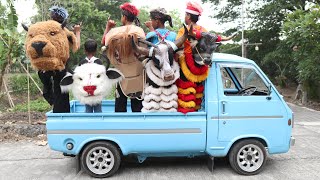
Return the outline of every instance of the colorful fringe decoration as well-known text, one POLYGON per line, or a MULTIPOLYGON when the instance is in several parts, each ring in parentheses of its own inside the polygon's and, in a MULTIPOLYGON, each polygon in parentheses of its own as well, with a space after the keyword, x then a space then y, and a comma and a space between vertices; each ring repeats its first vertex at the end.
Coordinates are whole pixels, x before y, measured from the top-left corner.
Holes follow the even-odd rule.
POLYGON ((204 74, 198 75, 193 74, 187 66, 186 62, 185 61, 185 56, 180 56, 179 59, 180 67, 182 71, 182 72, 189 81, 198 83, 201 82, 202 82, 208 77, 209 73, 209 69, 207 69, 207 70, 204 74))
POLYGON ((178 112, 181 112, 185 114, 189 112, 194 112, 200 109, 201 109, 202 99, 204 95, 203 93, 204 91, 204 85, 201 83, 208 77, 209 73, 209 69, 206 65, 201 66, 195 64, 192 54, 184 52, 184 55, 179 56, 179 62, 181 70, 181 77, 184 77, 189 81, 185 81, 181 79, 176 80, 176 84, 178 88, 178 112))

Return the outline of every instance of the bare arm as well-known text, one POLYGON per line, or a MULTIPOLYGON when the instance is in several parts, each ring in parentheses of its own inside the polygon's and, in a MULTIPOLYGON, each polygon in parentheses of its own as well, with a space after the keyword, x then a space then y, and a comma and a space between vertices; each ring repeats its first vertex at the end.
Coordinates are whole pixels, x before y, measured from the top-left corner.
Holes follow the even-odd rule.
POLYGON ((81 32, 81 28, 82 22, 78 25, 75 25, 74 28, 74 32, 76 36, 77 42, 77 50, 80 49, 81 40, 80 36, 81 32))
POLYGON ((105 37, 108 32, 114 27, 115 27, 116 23, 115 21, 110 19, 110 16, 108 19, 108 22, 107 22, 105 30, 101 40, 101 45, 105 45, 105 37))

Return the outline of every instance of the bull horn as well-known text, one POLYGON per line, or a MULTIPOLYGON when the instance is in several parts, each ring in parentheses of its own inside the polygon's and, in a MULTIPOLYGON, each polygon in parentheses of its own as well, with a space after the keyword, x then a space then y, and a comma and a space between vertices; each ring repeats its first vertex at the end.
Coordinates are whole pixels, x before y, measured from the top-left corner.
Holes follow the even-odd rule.
POLYGON ((140 54, 148 56, 149 54, 149 50, 146 48, 141 47, 136 45, 135 40, 134 42, 134 38, 133 35, 131 40, 133 49, 133 50, 140 54))
POLYGON ((147 45, 157 48, 158 46, 146 40, 139 38, 138 37, 138 41, 147 45))
POLYGON ((26 25, 22 23, 23 24, 21 24, 24 30, 28 32, 28 26, 26 26, 26 25))
MULTIPOLYGON (((186 40, 188 36, 188 30, 185 24, 183 24, 184 28, 184 32, 183 37, 182 35, 179 39, 175 40, 174 44, 178 47, 180 47, 186 40)), ((194 27, 191 25, 190 29, 191 29, 194 27)))

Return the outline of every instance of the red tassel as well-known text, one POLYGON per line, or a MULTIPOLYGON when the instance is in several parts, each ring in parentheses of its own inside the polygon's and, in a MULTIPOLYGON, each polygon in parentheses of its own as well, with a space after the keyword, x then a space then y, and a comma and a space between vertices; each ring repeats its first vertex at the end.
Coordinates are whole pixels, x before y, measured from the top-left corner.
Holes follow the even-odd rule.
POLYGON ((185 60, 190 71, 195 75, 201 75, 208 71, 208 66, 204 65, 198 67, 194 64, 197 62, 195 62, 191 53, 185 53, 185 60))
POLYGON ((181 100, 186 102, 191 101, 195 101, 196 98, 194 94, 185 95, 183 94, 178 94, 178 98, 181 100))
POLYGON ((200 98, 198 99, 193 100, 195 101, 196 105, 201 105, 202 101, 202 99, 200 98))
POLYGON ((185 114, 189 112, 194 112, 197 110, 194 108, 186 108, 178 107, 177 111, 178 109, 178 112, 181 112, 185 114))
POLYGON ((179 88, 186 89, 190 87, 194 87, 195 89, 196 85, 196 84, 190 81, 184 81, 180 79, 179 78, 176 82, 176 84, 179 88))
POLYGON ((199 86, 195 87, 196 93, 202 93, 204 90, 204 85, 200 84, 202 85, 197 85, 199 86))

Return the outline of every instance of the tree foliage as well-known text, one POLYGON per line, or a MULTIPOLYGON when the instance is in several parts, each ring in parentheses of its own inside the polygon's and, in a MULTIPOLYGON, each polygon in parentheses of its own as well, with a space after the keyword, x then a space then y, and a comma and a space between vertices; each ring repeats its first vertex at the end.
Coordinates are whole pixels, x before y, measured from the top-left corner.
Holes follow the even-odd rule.
POLYGON ((6 68, 16 61, 19 57, 24 56, 23 45, 23 36, 17 32, 18 19, 16 11, 12 1, 6 1, 8 2, 4 5, 0 4, 0 40, 1 38, 0 45, 0 86, 1 88, 4 73, 6 68))
POLYGON ((286 40, 289 45, 298 47, 297 51, 293 54, 294 58, 297 62, 298 77, 300 81, 310 86, 306 88, 309 89, 312 97, 319 97, 319 94, 315 93, 318 89, 314 89, 316 84, 318 86, 320 79, 320 59, 319 55, 320 45, 320 36, 319 32, 320 28, 320 5, 314 5, 308 10, 297 10, 290 14, 289 14, 284 23, 283 28, 284 36, 287 36, 286 40))
MULTIPOLYGON (((281 77, 295 81, 320 81, 320 77, 315 74, 319 74, 319 59, 316 53, 319 49, 319 45, 318 33, 320 29, 317 14, 319 10, 310 10, 310 7, 320 3, 320 0, 308 0, 304 1, 296 0, 227 0, 223 1, 215 0, 201 0, 204 2, 211 2, 214 6, 217 13, 212 15, 216 18, 220 20, 220 23, 231 22, 240 22, 241 18, 242 2, 244 2, 245 16, 245 22, 249 23, 251 27, 247 27, 245 31, 245 36, 251 43, 258 42, 264 43, 259 47, 259 51, 254 51, 253 48, 248 48, 248 57, 255 60, 270 77, 281 77), (293 45, 299 45, 299 52, 293 52, 292 48, 293 45)), ((317 5, 312 9, 318 9, 317 5)))

